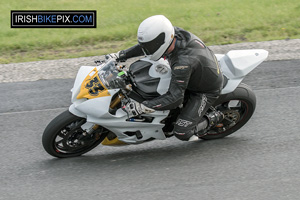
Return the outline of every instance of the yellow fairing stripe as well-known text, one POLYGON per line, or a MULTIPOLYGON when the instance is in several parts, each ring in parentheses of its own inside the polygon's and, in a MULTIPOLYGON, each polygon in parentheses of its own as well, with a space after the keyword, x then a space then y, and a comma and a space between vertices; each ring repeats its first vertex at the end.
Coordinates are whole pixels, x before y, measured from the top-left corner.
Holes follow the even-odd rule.
POLYGON ((107 89, 102 82, 98 74, 98 72, 97 68, 94 68, 87 76, 82 83, 79 94, 77 95, 77 99, 86 98, 90 99, 107 96, 110 96, 110 94, 107 89))

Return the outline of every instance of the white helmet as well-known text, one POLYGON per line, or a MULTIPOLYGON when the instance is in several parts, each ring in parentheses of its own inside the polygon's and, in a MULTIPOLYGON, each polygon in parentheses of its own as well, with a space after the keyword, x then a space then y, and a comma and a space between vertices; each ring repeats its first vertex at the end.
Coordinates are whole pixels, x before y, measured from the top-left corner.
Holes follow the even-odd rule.
POLYGON ((148 18, 143 21, 140 25, 137 33, 138 41, 143 50, 146 55, 151 55, 149 56, 151 60, 157 60, 161 58, 171 44, 174 38, 174 28, 171 23, 165 16, 161 15, 156 15, 148 18))

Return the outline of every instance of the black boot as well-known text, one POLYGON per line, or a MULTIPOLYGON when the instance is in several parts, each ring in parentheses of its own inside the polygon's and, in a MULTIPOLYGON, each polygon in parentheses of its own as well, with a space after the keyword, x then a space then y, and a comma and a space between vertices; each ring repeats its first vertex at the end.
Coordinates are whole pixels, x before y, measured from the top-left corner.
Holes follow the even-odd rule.
MULTIPOLYGON (((208 119, 205 117, 203 117, 201 121, 199 122, 201 123, 198 123, 194 130, 194 135, 196 135, 198 137, 204 136, 206 133, 208 126, 208 119)), ((190 138, 192 139, 188 141, 194 141, 194 139, 190 138)))

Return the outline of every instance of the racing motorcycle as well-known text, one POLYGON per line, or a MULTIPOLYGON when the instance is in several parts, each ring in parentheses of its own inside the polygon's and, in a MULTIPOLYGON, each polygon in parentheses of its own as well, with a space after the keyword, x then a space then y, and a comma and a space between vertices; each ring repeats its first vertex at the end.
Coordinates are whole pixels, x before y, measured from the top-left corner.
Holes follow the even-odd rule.
MULTIPOLYGON (((120 63, 113 59, 107 59, 103 61, 99 61, 96 66, 82 66, 79 70, 72 91, 72 103, 69 109, 59 115, 50 122, 44 131, 42 138, 42 143, 45 150, 52 156, 61 158, 79 156, 91 150, 100 144, 118 146, 132 144, 139 144, 157 139, 164 140, 172 136, 171 131, 182 106, 173 110, 158 111, 133 117, 128 114, 124 108, 125 104, 131 101, 141 102, 145 100, 157 97, 167 92, 171 78, 171 69, 167 60, 161 59, 157 61, 152 61, 147 56, 134 62, 128 67, 123 67, 120 63)), ((207 140, 223 138, 233 133, 246 124, 253 114, 256 106, 256 98, 254 93, 248 85, 241 83, 244 77, 266 59, 268 55, 267 50, 258 49, 254 50, 234 50, 230 51, 226 54, 215 54, 224 76, 224 86, 218 99, 210 108, 207 112, 219 111, 223 113, 224 118, 213 126, 205 130, 205 134, 199 136, 200 139, 207 140)))

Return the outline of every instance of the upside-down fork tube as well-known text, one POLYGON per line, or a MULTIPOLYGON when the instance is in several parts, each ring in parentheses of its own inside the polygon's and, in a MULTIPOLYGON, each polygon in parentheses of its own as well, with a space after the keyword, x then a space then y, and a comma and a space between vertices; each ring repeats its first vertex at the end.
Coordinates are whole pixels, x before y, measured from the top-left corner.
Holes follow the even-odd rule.
MULTIPOLYGON (((102 142, 101 144, 103 145, 110 146, 115 146, 126 145, 126 143, 119 140, 118 139, 117 137, 113 138, 114 139, 109 139, 109 137, 105 137, 105 138, 102 142)), ((123 94, 119 93, 119 94, 115 96, 113 100, 112 100, 110 105, 110 109, 113 109, 117 107, 120 102, 121 104, 121 100, 125 97, 123 94)))
POLYGON ((113 109, 122 101, 120 100, 124 98, 124 95, 122 94, 118 94, 112 101, 110 105, 110 108, 113 109))

